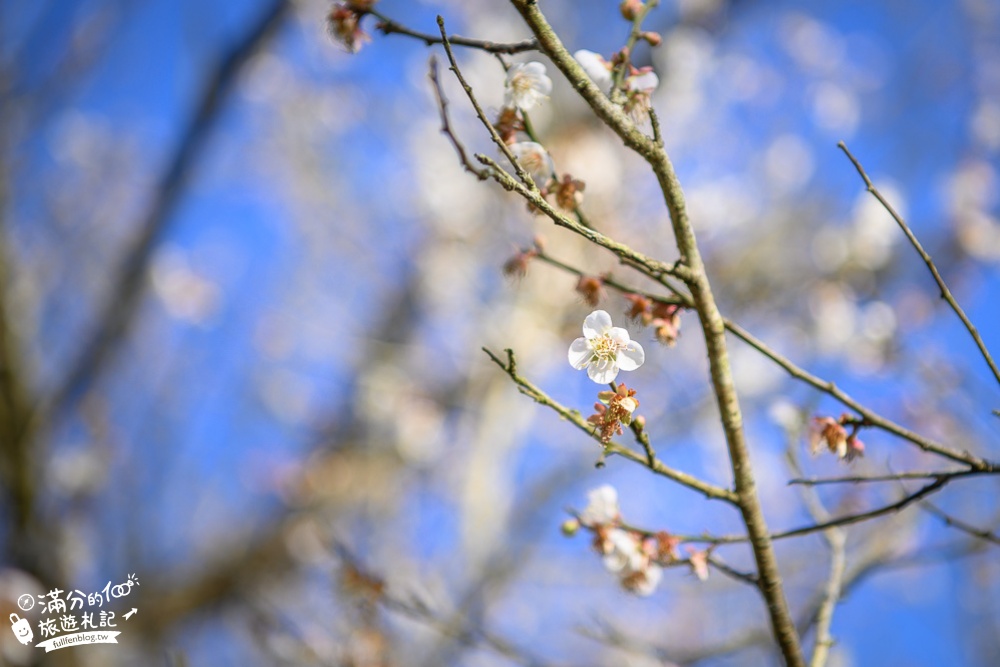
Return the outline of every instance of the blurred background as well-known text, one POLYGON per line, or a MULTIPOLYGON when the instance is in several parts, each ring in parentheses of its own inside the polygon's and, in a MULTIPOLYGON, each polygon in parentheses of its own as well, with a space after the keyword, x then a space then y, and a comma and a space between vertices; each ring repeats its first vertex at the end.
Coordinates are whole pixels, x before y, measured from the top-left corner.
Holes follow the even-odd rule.
MULTIPOLYGON (((326 35, 327 2, 49 0, 0 3, 0 468, 3 483, 0 612, 17 612, 17 597, 58 588, 95 591, 135 573, 140 583, 127 600, 139 610, 114 646, 74 647, 46 654, 0 632, 3 662, 14 665, 759 665, 777 664, 755 591, 716 572, 702 584, 685 569, 670 569, 651 598, 629 596, 604 569, 585 536, 564 539, 558 526, 596 485, 616 485, 626 520, 654 531, 732 533, 742 529, 737 514, 619 457, 596 469, 597 444, 518 392, 479 348, 515 349, 521 374, 587 416, 596 387, 566 363, 566 349, 591 309, 574 290, 577 278, 536 261, 519 280, 503 276, 503 263, 541 234, 550 254, 589 273, 651 288, 605 252, 532 215, 518 199, 464 173, 444 136, 426 73, 433 48, 403 36, 378 36, 352 55, 326 35)), ((787 355, 893 420, 980 456, 998 459, 1000 391, 976 350, 895 224, 871 197, 835 143, 844 139, 921 239, 989 346, 1000 351, 1000 6, 992 0, 835 1, 665 0, 646 22, 665 42, 634 57, 659 73, 654 100, 723 312, 787 355)), ((1000 662, 1000 564, 996 545, 946 526, 926 505, 849 529, 848 592, 834 617, 832 665, 993 665, 1000 662)), ((811 522, 785 458, 790 449, 809 475, 871 474, 948 467, 887 434, 865 431, 866 458, 848 467, 831 457, 809 458, 797 427, 803 414, 839 414, 842 410, 734 340, 731 349, 764 508, 775 531, 811 522)), ((550 65, 555 90, 531 118, 558 169, 586 182, 584 211, 602 231, 654 257, 677 259, 666 213, 652 177, 594 118, 550 65)), ((637 388, 654 446, 665 463, 726 486, 731 476, 696 319, 685 314, 677 347, 656 344, 651 330, 629 324, 648 361, 624 380, 637 388)), ((454 33, 499 41, 523 40, 529 33, 506 2, 381 0, 375 8, 412 29, 433 33, 439 12, 454 33)), ((628 35, 615 3, 548 0, 541 5, 569 48, 612 54, 628 35)), ((829 555, 815 534, 777 546, 788 596, 797 619, 824 585, 829 555)), ((934 506, 986 531, 1000 524, 996 478, 956 480, 933 499, 934 506)), ((504 69, 493 56, 464 49, 459 59, 482 104, 494 112, 503 104, 504 69)), ((820 499, 836 515, 897 499, 901 484, 823 488, 820 499)), ((471 151, 495 152, 453 81, 444 76, 456 131, 471 151)), ((753 567, 745 547, 727 546, 716 552, 737 568, 753 567)), ((621 323, 629 304, 612 293, 600 305, 621 323)))

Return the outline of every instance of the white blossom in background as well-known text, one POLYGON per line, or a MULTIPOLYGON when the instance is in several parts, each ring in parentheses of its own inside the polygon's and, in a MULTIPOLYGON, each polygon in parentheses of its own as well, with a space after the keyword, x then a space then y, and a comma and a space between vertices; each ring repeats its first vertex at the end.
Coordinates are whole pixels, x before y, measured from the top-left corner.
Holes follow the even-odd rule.
POLYGON ((588 492, 588 504, 579 517, 581 523, 590 527, 615 523, 621 518, 616 489, 609 485, 603 485, 588 492))
POLYGON ((611 70, 611 64, 597 53, 587 50, 582 49, 574 53, 574 57, 587 74, 588 76, 605 95, 609 95, 612 87, 613 80, 611 70))
POLYGON ((606 384, 614 381, 620 370, 630 371, 639 368, 644 362, 644 350, 639 343, 631 340, 628 331, 623 328, 613 326, 610 316, 606 311, 598 310, 591 313, 585 320, 583 326, 583 336, 574 340, 569 349, 568 356, 569 363, 577 370, 587 370, 589 378, 597 383, 606 384))
POLYGON ((603 559, 604 566, 608 571, 616 573, 637 571, 642 568, 644 556, 640 551, 640 542, 634 533, 620 529, 614 529, 608 532, 604 542, 606 550, 603 559))
POLYGON ((546 68, 541 62, 533 62, 513 64, 508 70, 505 85, 505 107, 510 108, 518 107, 525 112, 550 95, 552 90, 552 81, 546 74, 546 68))
POLYGON ((643 597, 651 595, 655 590, 662 578, 662 567, 656 563, 647 559, 642 567, 629 571, 621 580, 622 585, 629 591, 643 597))
POLYGON ((537 143, 528 141, 511 144, 508 148, 520 164, 529 174, 540 187, 545 185, 551 178, 555 168, 551 157, 544 147, 537 143))

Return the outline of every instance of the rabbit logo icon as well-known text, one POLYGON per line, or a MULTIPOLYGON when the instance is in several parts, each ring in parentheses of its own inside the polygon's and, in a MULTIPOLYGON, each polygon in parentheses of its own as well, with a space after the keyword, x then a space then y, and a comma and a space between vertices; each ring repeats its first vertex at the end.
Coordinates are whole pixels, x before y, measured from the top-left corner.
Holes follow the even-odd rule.
POLYGON ((10 618, 12 625, 12 631, 20 643, 27 646, 33 639, 33 633, 29 621, 26 619, 19 618, 17 614, 11 613, 10 618))

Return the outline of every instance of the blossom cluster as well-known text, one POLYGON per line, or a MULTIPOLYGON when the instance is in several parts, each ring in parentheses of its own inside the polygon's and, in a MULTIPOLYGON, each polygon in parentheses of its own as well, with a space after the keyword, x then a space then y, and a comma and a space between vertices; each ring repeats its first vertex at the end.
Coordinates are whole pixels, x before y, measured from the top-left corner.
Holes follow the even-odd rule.
POLYGON ((623 435, 623 427, 631 424, 633 414, 639 404, 638 400, 634 398, 636 390, 627 388, 623 382, 613 391, 603 391, 598 394, 599 402, 594 404, 596 413, 588 418, 588 422, 597 426, 602 444, 607 444, 615 434, 623 435))
MULTIPOLYGON (((624 524, 618 501, 617 489, 609 485, 603 485, 588 492, 588 505, 577 517, 566 522, 563 529, 566 534, 574 534, 581 526, 593 533, 593 547, 601 556, 605 568, 616 576, 624 589, 641 596, 649 596, 662 580, 663 566, 681 562, 677 550, 680 540, 666 532, 648 533, 628 527, 624 524)), ((701 581, 708 577, 708 551, 694 551, 687 561, 693 572, 701 581)))
POLYGON ((672 304, 654 300, 640 294, 626 294, 625 297, 631 305, 628 315, 629 319, 641 321, 644 325, 653 327, 656 340, 670 347, 675 344, 680 332, 680 305, 672 304))

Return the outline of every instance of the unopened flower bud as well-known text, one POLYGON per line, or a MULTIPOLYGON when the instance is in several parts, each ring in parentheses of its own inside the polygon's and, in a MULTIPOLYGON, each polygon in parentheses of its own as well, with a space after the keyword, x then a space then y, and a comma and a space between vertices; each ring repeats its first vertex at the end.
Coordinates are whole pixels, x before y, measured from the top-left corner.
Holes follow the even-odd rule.
POLYGON ((622 0, 620 7, 620 11, 623 18, 628 21, 635 21, 644 7, 642 0, 622 0))
POLYGON ((653 47, 659 46, 662 42, 662 38, 660 34, 656 32, 651 31, 647 31, 642 33, 641 37, 648 43, 653 47))
POLYGON ((581 276, 575 289, 591 307, 596 307, 604 296, 603 280, 599 277, 591 276, 581 276))
POLYGON ((585 183, 579 180, 573 179, 570 174, 564 174, 563 179, 557 183, 556 190, 556 200, 559 206, 566 210, 573 210, 583 202, 583 192, 585 188, 585 183))
POLYGON ((565 520, 561 525, 561 530, 562 534, 568 537, 574 536, 578 531, 580 527, 580 523, 578 519, 573 518, 565 520))

